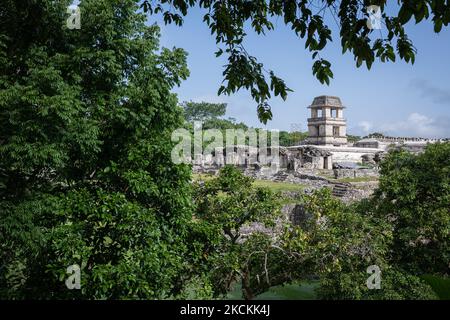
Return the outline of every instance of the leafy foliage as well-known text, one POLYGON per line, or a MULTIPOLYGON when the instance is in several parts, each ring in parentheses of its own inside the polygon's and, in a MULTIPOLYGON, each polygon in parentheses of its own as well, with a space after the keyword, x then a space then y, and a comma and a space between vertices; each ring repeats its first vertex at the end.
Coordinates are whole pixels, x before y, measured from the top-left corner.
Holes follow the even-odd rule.
POLYGON ((429 273, 448 274, 450 270, 450 214, 448 206, 450 202, 450 143, 438 143, 428 145, 423 153, 415 155, 403 150, 397 150, 392 152, 389 157, 382 162, 381 169, 380 185, 376 195, 375 212, 381 219, 387 219, 392 222, 394 237, 394 259, 411 272, 419 274, 429 273))
MULTIPOLYGON (((343 206, 322 193, 319 197, 312 195, 303 204, 306 211, 316 217, 324 216, 321 224, 314 223, 302 238, 311 239, 306 244, 297 237, 290 235, 288 243, 293 244, 299 243, 311 253, 315 271, 320 274, 321 284, 318 294, 323 299, 437 299, 437 295, 421 277, 424 273, 431 273, 442 277, 449 273, 450 214, 448 210, 450 154, 449 143, 429 144, 423 153, 416 155, 403 150, 393 150, 381 165, 380 185, 373 198, 359 202, 351 206, 343 206), (380 290, 369 290, 365 282, 368 276, 365 269, 372 264, 381 268, 382 281, 380 290)), ((305 234, 303 227, 299 234, 305 234)))
POLYGON ((271 108, 267 101, 272 95, 279 96, 284 100, 291 89, 271 70, 266 70, 260 62, 245 49, 245 39, 250 30, 261 36, 275 29, 274 21, 280 18, 297 36, 305 41, 305 49, 312 52, 313 66, 313 73, 320 82, 328 84, 333 76, 330 62, 319 55, 333 38, 331 29, 325 22, 325 15, 331 15, 338 25, 340 42, 343 53, 350 52, 354 57, 357 68, 365 64, 369 70, 377 58, 380 62, 396 61, 397 56, 404 61, 414 63, 416 51, 403 26, 413 18, 417 24, 431 18, 437 33, 450 22, 450 4, 443 0, 411 0, 399 2, 393 9, 395 14, 389 16, 386 9, 388 1, 330 0, 325 1, 303 0, 275 0, 265 1, 261 0, 251 1, 231 0, 227 1, 167 0, 152 1, 143 0, 142 9, 150 14, 161 14, 166 24, 171 23, 181 26, 184 18, 195 6, 204 10, 203 21, 209 28, 219 47, 216 53, 217 58, 226 53, 228 60, 223 72, 224 82, 217 93, 231 94, 241 89, 248 89, 257 104, 257 113, 260 120, 265 123, 272 118, 271 108), (368 27, 367 20, 369 13, 367 8, 371 5, 378 5, 381 10, 386 34, 378 38, 378 31, 368 27))
POLYGON ((189 167, 173 165, 170 156, 171 147, 170 132, 182 124, 182 112, 177 106, 176 96, 169 91, 189 74, 186 65, 186 53, 179 49, 163 49, 158 53, 158 27, 145 25, 146 16, 141 14, 135 1, 84 0, 80 5, 83 22, 81 30, 69 30, 66 26, 66 9, 71 1, 6 1, 2 6, 2 19, 0 55, 4 62, 0 66, 0 229, 0 297, 21 298, 161 298, 172 296, 180 291, 180 276, 186 268, 182 257, 186 255, 187 222, 191 219, 190 172, 189 167), (81 266, 82 290, 68 290, 65 286, 66 268, 73 263, 81 266))
POLYGON ((363 269, 358 271, 332 274, 328 274, 322 281, 321 286, 318 290, 319 297, 322 299, 338 299, 369 300, 436 300, 438 297, 431 287, 418 277, 397 269, 390 267, 386 267, 381 274, 381 289, 367 289, 366 280, 369 275, 363 269))
POLYGON ((449 273, 449 250, 450 214, 448 210, 450 145, 446 143, 429 144, 424 152, 416 155, 403 150, 393 150, 381 164, 380 184, 373 198, 358 202, 350 206, 346 206, 332 199, 324 192, 305 197, 302 204, 307 212, 312 216, 311 223, 300 228, 296 235, 291 232, 286 233, 287 244, 297 246, 311 256, 313 268, 322 281, 318 291, 319 297, 327 299, 438 299, 437 295, 422 277, 426 273, 432 273, 441 277, 449 273), (369 290, 366 285, 367 274, 366 270, 369 265, 377 265, 381 271, 381 290, 369 290), (323 216, 321 223, 313 222, 323 216))
POLYGON ((189 102, 185 102, 181 105, 184 108, 185 118, 188 122, 195 120, 202 121, 214 119, 225 115, 227 104, 223 103, 194 102, 190 101, 189 102))
MULTIPOLYGON (((252 223, 258 222, 268 227, 273 227, 275 218, 279 215, 280 204, 277 200, 276 195, 267 189, 252 186, 252 179, 243 175, 236 167, 226 166, 220 170, 218 177, 196 185, 195 190, 196 216, 199 220, 197 224, 199 230, 203 230, 204 237, 196 236, 203 241, 198 243, 203 247, 203 255, 209 267, 203 271, 210 277, 216 295, 228 293, 236 281, 241 281, 245 298, 252 298, 256 291, 262 292, 262 288, 256 288, 251 282, 256 275, 249 275, 251 266, 261 266, 258 254, 264 254, 264 247, 270 248, 271 240, 268 235, 257 232, 249 237, 244 238, 242 234, 242 227, 247 226, 252 223)), ((266 290, 271 285, 264 282, 263 286, 266 290)))
POLYGON ((361 137, 360 136, 350 135, 347 134, 347 136, 348 142, 353 143, 357 142, 357 141, 361 140, 361 137))
POLYGON ((308 132, 294 131, 286 132, 288 131, 280 131, 279 134, 279 142, 280 146, 288 146, 297 145, 308 137, 308 132))
MULTIPOLYGON (((303 197, 301 203, 308 218, 299 226, 287 230, 283 239, 283 246, 288 250, 296 253, 303 258, 287 268, 292 270, 292 276, 299 277, 294 273, 299 267, 309 271, 309 275, 316 275, 320 280, 320 285, 317 291, 319 298, 324 299, 437 299, 436 295, 429 285, 418 277, 402 269, 400 265, 391 260, 391 256, 393 248, 394 234, 388 221, 366 214, 366 209, 372 205, 370 202, 364 201, 351 206, 345 205, 338 200, 332 198, 329 190, 324 189, 303 197), (368 274, 367 267, 377 265, 381 271, 381 289, 369 289, 367 285, 368 274)), ((303 278, 293 278, 299 280, 305 280, 305 275, 299 275, 303 278)))
MULTIPOLYGON (((245 123, 241 122, 238 123, 234 118, 223 119, 222 117, 226 112, 227 105, 223 103, 216 104, 216 103, 203 102, 199 103, 191 102, 185 102, 181 104, 184 109, 184 115, 186 122, 187 120, 186 126, 190 131, 193 137, 194 128, 192 122, 195 121, 202 121, 202 129, 206 130, 209 129, 216 129, 222 132, 224 146, 226 143, 226 130, 229 129, 244 130, 244 132, 249 129, 253 129, 248 127, 245 123)), ((299 144, 299 142, 303 140, 308 136, 307 132, 294 131, 290 132, 286 131, 279 131, 279 146, 290 146, 299 144)), ((271 136, 268 136, 268 142, 271 143, 271 136)), ((260 128, 255 129, 259 133, 260 128)), ((248 136, 247 139, 246 143, 248 143, 248 136)))

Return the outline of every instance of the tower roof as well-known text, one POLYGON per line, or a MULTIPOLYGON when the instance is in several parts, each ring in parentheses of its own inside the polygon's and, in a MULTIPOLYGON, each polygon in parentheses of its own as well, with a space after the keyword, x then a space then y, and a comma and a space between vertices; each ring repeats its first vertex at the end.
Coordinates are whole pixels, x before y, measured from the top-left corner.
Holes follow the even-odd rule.
POLYGON ((315 108, 330 107, 342 109, 345 108, 342 104, 340 98, 336 96, 333 96, 324 95, 316 97, 315 97, 312 103, 308 108, 315 108))

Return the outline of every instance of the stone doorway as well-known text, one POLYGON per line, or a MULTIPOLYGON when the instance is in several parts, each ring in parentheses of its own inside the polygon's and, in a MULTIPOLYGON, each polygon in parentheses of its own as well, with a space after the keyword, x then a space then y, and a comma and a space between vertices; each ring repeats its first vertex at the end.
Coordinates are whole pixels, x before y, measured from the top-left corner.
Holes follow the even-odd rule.
POLYGON ((324 161, 323 168, 326 169, 331 169, 330 166, 331 164, 330 157, 326 156, 328 157, 324 157, 323 160, 324 161))

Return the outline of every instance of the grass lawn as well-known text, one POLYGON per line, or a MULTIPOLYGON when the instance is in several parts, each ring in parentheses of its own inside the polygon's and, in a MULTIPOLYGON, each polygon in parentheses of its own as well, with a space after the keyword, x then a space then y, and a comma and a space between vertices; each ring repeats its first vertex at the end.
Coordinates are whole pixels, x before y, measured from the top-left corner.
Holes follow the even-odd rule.
POLYGON ((450 278, 438 277, 439 276, 429 275, 425 275, 421 277, 421 278, 430 285, 435 292, 441 300, 450 300, 450 278))
POLYGON ((214 175, 207 174, 193 173, 192 176, 192 180, 195 181, 207 181, 212 179, 213 177, 214 179, 214 175))
MULTIPOLYGON (((254 182, 254 186, 259 187, 264 187, 269 189, 274 192, 292 191, 296 192, 295 191, 299 192, 303 190, 304 189, 304 185, 300 184, 296 184, 287 182, 277 182, 266 180, 255 180, 254 182)), ((192 177, 194 181, 200 180, 205 181, 212 179, 214 177, 213 175, 201 174, 193 174, 192 177)))
MULTIPOLYGON (((276 286, 269 288, 269 290, 257 296, 256 296, 254 300, 312 300, 317 299, 316 295, 315 290, 318 286, 318 282, 314 281, 309 282, 303 282, 299 284, 292 284, 281 286, 276 286)), ((227 295, 227 299, 234 300, 242 300, 242 294, 240 285, 236 285, 233 291, 227 295)))
POLYGON ((304 189, 304 185, 286 182, 277 182, 266 180, 255 180, 254 182, 254 186, 267 188, 273 191, 273 192, 292 191, 296 191, 300 192, 304 189))

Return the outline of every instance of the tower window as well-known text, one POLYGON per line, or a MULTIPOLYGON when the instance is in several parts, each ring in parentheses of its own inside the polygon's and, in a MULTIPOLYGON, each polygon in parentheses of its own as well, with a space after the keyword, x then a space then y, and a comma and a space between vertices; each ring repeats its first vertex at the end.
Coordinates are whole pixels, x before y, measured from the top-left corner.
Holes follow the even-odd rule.
POLYGON ((339 126, 333 126, 333 136, 336 137, 340 136, 339 133, 339 126))

